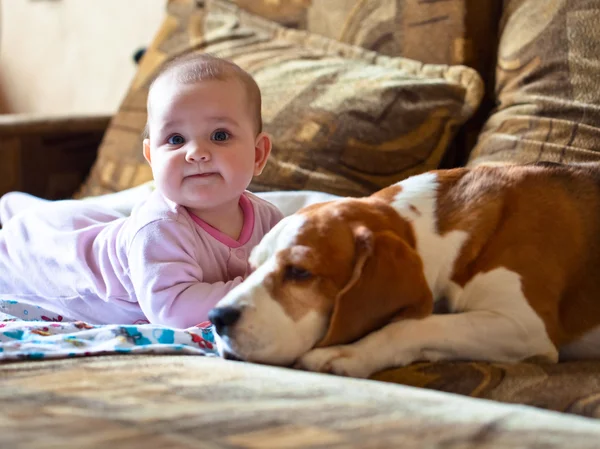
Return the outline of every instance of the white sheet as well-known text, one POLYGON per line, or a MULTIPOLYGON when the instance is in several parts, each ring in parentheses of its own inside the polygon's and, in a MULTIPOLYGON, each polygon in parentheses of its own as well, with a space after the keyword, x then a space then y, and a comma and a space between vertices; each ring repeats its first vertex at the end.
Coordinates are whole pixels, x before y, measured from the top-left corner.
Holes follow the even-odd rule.
MULTIPOLYGON (((280 209, 285 216, 291 215, 303 207, 314 204, 342 198, 339 196, 317 191, 275 191, 271 192, 259 192, 254 194, 272 203, 280 209)), ((124 214, 128 215, 134 205, 153 190, 153 182, 149 182, 139 186, 119 192, 95 197, 87 198, 83 200, 96 203, 115 209, 124 214)))

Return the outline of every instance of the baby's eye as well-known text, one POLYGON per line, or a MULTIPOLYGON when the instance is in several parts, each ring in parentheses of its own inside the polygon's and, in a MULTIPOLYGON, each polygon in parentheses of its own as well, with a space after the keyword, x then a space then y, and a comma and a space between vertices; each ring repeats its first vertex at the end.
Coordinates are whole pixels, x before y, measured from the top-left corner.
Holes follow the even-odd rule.
POLYGON ((211 136, 211 140, 221 142, 226 141, 230 138, 230 134, 227 131, 219 130, 214 132, 211 136))
POLYGON ((184 143, 186 141, 185 140, 181 135, 177 134, 170 136, 168 140, 168 143, 172 145, 180 145, 184 143))

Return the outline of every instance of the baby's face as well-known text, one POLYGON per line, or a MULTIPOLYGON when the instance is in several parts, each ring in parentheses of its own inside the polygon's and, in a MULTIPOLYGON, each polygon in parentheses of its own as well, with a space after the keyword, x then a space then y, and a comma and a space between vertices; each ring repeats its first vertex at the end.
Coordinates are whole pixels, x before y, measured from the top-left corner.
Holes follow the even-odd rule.
POLYGON ((236 201, 260 169, 256 162, 256 131, 246 91, 238 79, 201 81, 191 84, 178 83, 173 76, 164 76, 155 83, 150 95, 149 128, 149 146, 150 160, 156 184, 168 199, 194 210, 210 209, 232 201, 236 201))

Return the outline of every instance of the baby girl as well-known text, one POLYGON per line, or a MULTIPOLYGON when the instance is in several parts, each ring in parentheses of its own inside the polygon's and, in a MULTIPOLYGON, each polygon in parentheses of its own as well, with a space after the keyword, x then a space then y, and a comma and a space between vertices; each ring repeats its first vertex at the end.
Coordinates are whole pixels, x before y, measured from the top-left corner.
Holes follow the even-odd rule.
POLYGON ((143 142, 143 155, 152 168, 156 189, 127 216, 110 209, 81 200, 48 201, 17 192, 6 193, 0 200, 0 299, 12 299, 39 306, 72 319, 100 324, 155 323, 184 329, 207 320, 208 311, 231 289, 242 282, 248 273, 247 257, 250 251, 283 216, 274 205, 246 191, 252 177, 262 172, 271 151, 271 140, 262 130, 260 90, 251 76, 235 64, 206 54, 195 54, 176 59, 165 65, 151 84, 148 99, 147 137, 143 142))

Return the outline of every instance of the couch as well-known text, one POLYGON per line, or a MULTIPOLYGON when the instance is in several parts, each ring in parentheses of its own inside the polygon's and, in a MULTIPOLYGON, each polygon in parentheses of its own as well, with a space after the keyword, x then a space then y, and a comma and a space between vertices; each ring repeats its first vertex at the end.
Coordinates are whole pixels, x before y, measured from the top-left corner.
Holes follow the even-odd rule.
MULTIPOLYGON (((596 74, 600 59, 600 8, 594 0, 450 0, 442 1, 286 0, 168 0, 166 19, 140 62, 139 70, 117 113, 111 117, 0 116, 0 191, 23 190, 49 199, 94 197, 135 188, 151 179, 139 149, 148 83, 157 67, 168 58, 187 51, 207 51, 233 59, 255 75, 263 92, 265 127, 274 137, 273 159, 251 188, 257 192, 315 190, 341 195, 364 195, 392 182, 432 168, 464 165, 524 163, 545 160, 565 163, 600 159, 600 96, 596 74)), ((378 373, 367 381, 191 355, 113 353, 41 360, 25 357, 0 364, 0 394, 4 406, 0 426, 5 447, 36 447, 41 443, 63 447, 229 447, 233 448, 334 447, 475 447, 600 447, 600 361, 548 364, 526 363, 510 364, 471 362, 419 363, 378 373)))

